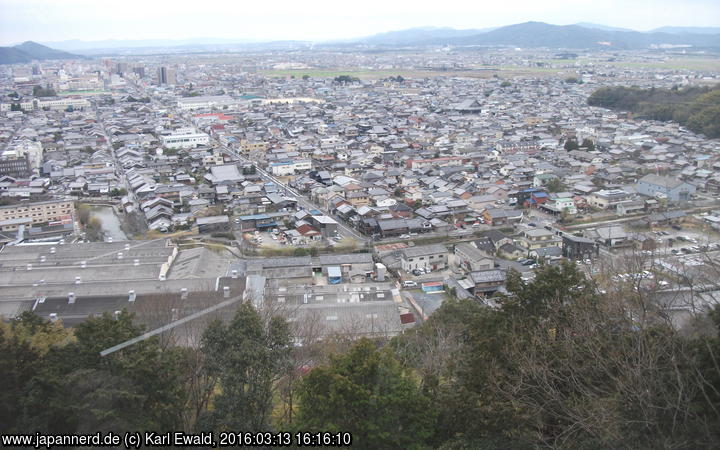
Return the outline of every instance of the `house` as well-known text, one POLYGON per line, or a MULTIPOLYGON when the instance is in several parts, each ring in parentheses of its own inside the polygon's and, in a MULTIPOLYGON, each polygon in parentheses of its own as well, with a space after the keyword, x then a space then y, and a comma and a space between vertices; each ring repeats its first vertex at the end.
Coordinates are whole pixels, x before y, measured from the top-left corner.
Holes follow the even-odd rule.
POLYGON ((516 259, 527 256, 527 250, 511 243, 507 243, 497 248, 497 255, 503 258, 515 260, 516 259))
POLYGON ((198 231, 201 233, 216 232, 223 232, 229 230, 229 220, 228 216, 224 215, 214 216, 203 217, 197 218, 196 223, 198 227, 198 231))
POLYGON ((657 175, 649 174, 637 181, 636 188, 638 193, 651 197, 664 198, 671 202, 686 202, 690 200, 692 196, 696 191, 696 187, 691 184, 675 178, 661 176, 657 175))
POLYGON ((645 210, 645 202, 639 200, 630 201, 624 202, 617 204, 617 211, 618 215, 625 215, 641 213, 645 210))
POLYGON ((669 211, 660 213, 656 213, 652 214, 647 217, 647 221, 649 225, 659 225, 676 224, 682 222, 686 216, 686 212, 679 210, 674 211, 669 211))
POLYGON ((517 241, 518 245, 526 249, 527 252, 549 247, 554 247, 561 248, 562 244, 562 240, 550 231, 543 228, 533 228, 523 231, 517 241))
POLYGON ((469 243, 462 243, 456 245, 454 249, 455 259, 457 265, 468 272, 493 269, 494 265, 494 260, 486 255, 486 253, 469 243))
POLYGON ((577 209, 575 203, 573 199, 569 197, 550 197, 545 203, 540 206, 540 209, 544 210, 551 213, 555 215, 564 213, 572 215, 577 214, 577 209))
POLYGON ((545 192, 534 192, 530 194, 529 199, 525 201, 524 206, 527 207, 538 207, 542 205, 547 202, 548 198, 548 194, 545 192))
POLYGON ((402 269, 408 272, 415 269, 421 269, 434 271, 438 270, 442 270, 447 267, 448 255, 448 250, 443 244, 433 244, 432 245, 409 247, 401 250, 401 265, 402 269))
POLYGON ((594 240, 578 236, 568 233, 562 233, 562 253, 567 259, 578 260, 592 259, 598 256, 599 252, 599 243, 594 240))
POLYGON ((539 248, 529 251, 528 256, 536 260, 556 260, 562 258, 562 250, 560 247, 553 246, 549 247, 539 248))
POLYGON ((409 231, 406 219, 386 219, 384 220, 378 220, 375 222, 379 230, 380 234, 384 237, 400 236, 400 235, 408 233, 409 231))
POLYGON ((610 210, 615 210, 618 204, 626 202, 632 199, 633 195, 632 194, 620 189, 609 189, 607 190, 601 190, 590 194, 587 198, 587 202, 590 206, 601 209, 610 210))
POLYGON ((630 244, 629 236, 628 233, 623 230, 622 226, 614 225, 612 226, 599 227, 595 229, 587 230, 585 231, 587 237, 594 240, 604 246, 611 248, 626 246, 630 244))
POLYGON ((486 224, 493 225, 493 226, 510 224, 519 222, 522 220, 523 214, 522 210, 512 209, 489 208, 489 209, 484 210, 482 216, 486 224))
POLYGON ((508 236, 497 230, 487 230, 482 233, 482 237, 474 241, 474 246, 488 254, 495 254, 500 247, 506 244, 512 244, 513 240, 508 236))
POLYGON ((490 270, 485 270, 472 272, 469 274, 469 278, 472 282, 472 286, 469 290, 477 297, 489 296, 500 289, 506 283, 506 272, 502 270, 492 269, 490 270))

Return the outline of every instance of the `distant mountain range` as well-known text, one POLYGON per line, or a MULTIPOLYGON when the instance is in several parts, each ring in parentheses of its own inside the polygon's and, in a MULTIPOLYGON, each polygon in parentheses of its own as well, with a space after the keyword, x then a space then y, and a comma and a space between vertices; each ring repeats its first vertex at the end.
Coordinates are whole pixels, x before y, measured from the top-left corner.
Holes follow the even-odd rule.
POLYGON ((561 26, 538 22, 528 22, 487 30, 415 29, 383 33, 357 40, 358 45, 371 45, 387 47, 398 46, 456 45, 465 46, 511 46, 533 48, 539 47, 585 49, 613 48, 618 49, 637 49, 648 48, 654 45, 688 45, 693 47, 720 48, 720 33, 710 34, 710 29, 702 28, 700 32, 692 33, 693 28, 680 28, 664 32, 641 32, 585 23, 581 24, 561 26))
POLYGON ((31 41, 28 41, 21 44, 10 47, 0 47, 0 64, 26 63, 37 60, 66 59, 81 59, 85 57, 76 55, 63 51, 54 49, 31 41))
POLYGON ((385 48, 441 46, 506 46, 530 48, 540 47, 574 49, 641 49, 665 45, 720 50, 720 27, 664 27, 645 32, 584 22, 572 25, 559 26, 540 22, 527 22, 496 28, 472 29, 459 30, 447 27, 422 27, 381 33, 361 38, 330 41, 319 43, 304 41, 255 41, 247 39, 213 38, 126 40, 83 41, 77 40, 46 42, 42 45, 34 42, 28 42, 10 47, 0 47, 0 64, 18 63, 48 59, 68 59, 82 57, 67 51, 88 55, 117 54, 145 54, 165 52, 206 52, 275 49, 295 49, 321 47, 368 47, 385 48))
POLYGON ((683 34, 720 34, 720 27, 681 27, 665 26, 667 27, 662 27, 652 30, 652 32, 660 33, 683 34))

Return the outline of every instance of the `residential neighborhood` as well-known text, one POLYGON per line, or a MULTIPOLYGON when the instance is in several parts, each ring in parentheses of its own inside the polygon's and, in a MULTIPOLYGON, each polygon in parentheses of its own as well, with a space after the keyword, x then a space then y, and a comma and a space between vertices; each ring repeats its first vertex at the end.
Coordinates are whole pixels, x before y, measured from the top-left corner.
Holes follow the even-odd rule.
MULTIPOLYGON (((304 274, 294 282, 279 270, 248 283, 255 295, 277 291, 276 283, 303 286, 306 293, 348 283, 351 291, 381 277, 387 300, 394 297, 396 306, 382 310, 390 316, 386 332, 399 333, 399 317, 408 313, 423 321, 422 297, 443 298, 450 290, 491 304, 492 294, 504 292, 507 273, 513 269, 531 281, 537 267, 570 259, 591 273, 596 262, 629 251, 655 251, 671 258, 682 224, 702 231, 709 246, 720 228, 720 142, 692 132, 676 123, 652 121, 588 105, 586 99, 599 86, 619 83, 662 88, 718 81, 717 71, 626 69, 606 62, 603 54, 584 54, 584 63, 549 63, 583 82, 538 74, 509 78, 488 76, 370 77, 347 82, 332 77, 267 75, 277 65, 260 56, 252 57, 253 70, 244 62, 198 66, 154 57, 109 57, 90 62, 62 61, 3 67, 0 173, 2 242, 12 247, 33 244, 84 246, 127 242, 131 249, 145 240, 161 240, 178 252, 180 261, 187 252, 216 252, 217 265, 206 276, 236 278, 259 258, 298 258, 361 255, 368 266, 364 274, 337 276, 337 269, 322 269, 325 279, 304 274), (54 92, 54 97, 37 97, 38 86, 54 92)), ((478 63, 532 67, 533 61, 555 57, 552 52, 495 52, 479 55, 449 52, 443 62, 466 70, 478 63)), ((52 294, 38 281, 27 288, 27 303, 2 303, 4 315, 12 316, 32 307, 32 301, 52 294)), ((424 57, 419 55, 394 66, 386 53, 363 57, 372 68, 417 69, 424 57)), ((315 52, 282 55, 289 61, 311 68, 323 64, 315 52)), ((358 55, 328 53, 333 65, 350 67, 358 55)), ((170 277, 185 273, 174 260, 161 273, 170 277)), ((628 50, 622 60, 634 61, 651 56, 628 50)), ((76 304, 95 301, 75 291, 76 304)), ((42 280, 37 261, 31 270, 42 280)), ((69 293, 77 278, 67 278, 69 293)))

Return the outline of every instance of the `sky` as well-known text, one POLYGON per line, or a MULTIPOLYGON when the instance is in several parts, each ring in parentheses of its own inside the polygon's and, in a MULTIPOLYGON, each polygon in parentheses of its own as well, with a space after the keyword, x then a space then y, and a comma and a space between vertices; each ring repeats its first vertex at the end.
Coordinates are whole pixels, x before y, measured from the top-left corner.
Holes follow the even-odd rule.
POLYGON ((422 26, 452 27, 457 29, 495 27, 530 21, 540 21, 560 25, 588 22, 643 31, 663 26, 720 26, 720 0, 505 0, 501 1, 455 0, 432 1, 414 0, 354 0, 350 1, 324 0, 213 0, 209 1, 161 0, 0 0, 0 45, 9 45, 29 40, 44 42, 72 40, 143 39, 228 38, 242 40, 307 40, 318 41, 360 37, 382 32, 422 26))

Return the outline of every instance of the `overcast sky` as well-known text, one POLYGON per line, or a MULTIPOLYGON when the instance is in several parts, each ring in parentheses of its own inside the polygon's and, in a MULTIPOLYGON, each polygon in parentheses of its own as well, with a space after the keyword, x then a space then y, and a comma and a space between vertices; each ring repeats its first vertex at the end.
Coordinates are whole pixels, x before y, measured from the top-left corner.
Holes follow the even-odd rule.
POLYGON ((126 39, 175 39, 201 37, 265 40, 295 39, 300 40, 321 40, 359 37, 381 32, 421 26, 447 26, 455 28, 481 28, 501 26, 533 20, 562 25, 583 22, 645 30, 667 25, 676 26, 720 26, 720 0, 507 0, 497 1, 463 0, 428 1, 418 0, 353 0, 349 1, 327 0, 213 0, 209 1, 161 0, 0 0, 0 46, 29 40, 40 41, 126 39))

